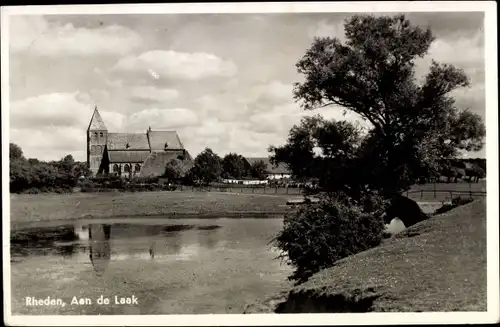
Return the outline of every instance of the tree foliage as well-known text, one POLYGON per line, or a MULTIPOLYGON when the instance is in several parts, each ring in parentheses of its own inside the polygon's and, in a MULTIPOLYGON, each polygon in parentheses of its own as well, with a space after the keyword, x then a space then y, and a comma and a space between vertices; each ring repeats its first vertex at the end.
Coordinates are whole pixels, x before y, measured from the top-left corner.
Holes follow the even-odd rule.
POLYGON ((22 154, 22 149, 15 144, 10 143, 10 192, 17 193, 29 191, 32 192, 71 192, 72 188, 76 186, 77 180, 80 175, 89 176, 89 171, 87 163, 76 162, 71 155, 67 155, 59 161, 44 162, 37 159, 26 159, 22 154))
POLYGON ((245 158, 241 155, 234 153, 226 154, 222 160, 222 174, 224 178, 229 178, 240 179, 244 177, 248 176, 250 168, 245 158))
POLYGON ((265 180, 266 178, 266 171, 267 167, 263 160, 257 160, 251 164, 250 171, 250 176, 259 180, 265 180))
POLYGON ((436 171, 439 159, 454 157, 462 150, 480 150, 484 144, 485 128, 481 117, 468 109, 458 110, 450 93, 455 90, 469 85, 469 80, 463 71, 453 66, 432 61, 430 68, 422 83, 418 83, 415 72, 415 60, 426 55, 434 39, 430 30, 411 25, 404 15, 389 17, 375 17, 367 15, 356 15, 345 21, 346 43, 331 37, 317 38, 296 65, 299 73, 305 76, 304 82, 295 84, 294 97, 307 111, 330 105, 335 105, 354 112, 371 125, 370 130, 362 137, 348 124, 342 129, 339 122, 327 124, 314 118, 302 122, 301 126, 292 128, 287 145, 271 148, 274 160, 287 163, 297 177, 322 176, 325 172, 319 163, 323 161, 323 166, 336 173, 341 166, 361 169, 362 174, 353 180, 348 187, 368 186, 373 189, 380 189, 392 193, 407 189, 423 175, 429 175, 436 171), (311 151, 312 145, 319 147, 325 156, 316 156, 311 151), (319 133, 324 141, 319 143, 319 133))
POLYGON ((319 203, 299 207, 297 211, 289 214, 285 217, 283 229, 273 241, 273 244, 283 251, 281 257, 297 268, 289 278, 299 283, 306 281, 311 275, 334 264, 338 260, 353 254, 363 251, 380 244, 384 227, 383 220, 375 208, 380 208, 380 204, 372 203, 375 197, 359 202, 349 201, 348 197, 339 196, 334 199, 324 199, 319 203))
POLYGON ((10 143, 9 146, 9 158, 12 162, 12 160, 17 160, 24 159, 24 157, 22 149, 17 145, 13 143, 10 143))
POLYGON ((207 148, 195 157, 194 165, 191 171, 192 178, 199 181, 204 184, 209 184, 209 183, 218 181, 220 179, 222 172, 222 161, 220 157, 216 154, 209 148, 207 148))
POLYGON ((170 181, 176 181, 183 177, 181 174, 180 169, 181 162, 177 159, 172 159, 167 163, 165 167, 165 171, 163 177, 167 178, 170 181))
MULTIPOLYGON (((389 201, 421 179, 437 174, 443 161, 457 157, 461 151, 479 150, 484 146, 485 128, 481 117, 467 108, 457 108, 451 95, 453 91, 469 85, 469 80, 462 70, 450 65, 432 61, 429 70, 420 83, 415 71, 416 60, 426 55, 434 39, 430 30, 411 25, 404 15, 375 17, 368 15, 356 15, 345 21, 345 43, 334 37, 317 38, 296 65, 298 72, 304 76, 304 81, 294 85, 294 98, 306 111, 328 106, 338 106, 339 110, 352 111, 368 123, 367 131, 345 121, 328 121, 319 116, 307 117, 291 129, 285 145, 270 147, 271 161, 285 163, 297 179, 317 179, 321 187, 329 197, 317 204, 306 204, 286 218, 284 226, 274 243, 296 269, 291 278, 301 282, 318 270, 333 265, 335 261, 377 245, 382 237, 384 222, 381 217, 389 201)), ((451 178, 463 173, 456 167, 449 170, 451 178)))

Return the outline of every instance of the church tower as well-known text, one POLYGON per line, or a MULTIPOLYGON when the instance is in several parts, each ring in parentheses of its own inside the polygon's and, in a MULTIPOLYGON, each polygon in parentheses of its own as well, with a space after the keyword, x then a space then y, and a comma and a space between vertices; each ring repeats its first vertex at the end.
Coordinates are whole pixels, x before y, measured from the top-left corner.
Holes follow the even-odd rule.
POLYGON ((103 120, 96 106, 87 131, 87 161, 88 165, 94 176, 98 173, 101 164, 104 151, 105 147, 107 143, 107 136, 108 132, 103 120))

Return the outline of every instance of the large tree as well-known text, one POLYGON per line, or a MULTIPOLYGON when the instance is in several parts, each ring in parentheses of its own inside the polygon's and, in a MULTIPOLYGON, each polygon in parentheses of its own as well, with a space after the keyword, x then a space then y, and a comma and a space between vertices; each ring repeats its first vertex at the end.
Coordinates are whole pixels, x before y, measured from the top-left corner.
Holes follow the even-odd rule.
MULTIPOLYGON (((343 44, 337 37, 316 38, 311 47, 297 64, 298 72, 304 75, 304 81, 295 84, 294 97, 307 111, 331 105, 335 105, 354 112, 370 123, 371 128, 356 148, 355 160, 348 167, 358 167, 360 184, 392 193, 407 189, 420 177, 436 171, 438 159, 454 157, 462 150, 473 151, 481 149, 484 143, 485 129, 482 118, 468 109, 458 110, 450 93, 455 90, 469 85, 469 80, 463 71, 453 66, 432 61, 429 71, 420 84, 416 81, 415 60, 426 55, 434 38, 430 30, 411 25, 404 15, 376 17, 367 15, 356 15, 345 21, 345 32, 346 40, 343 44)), ((294 136, 302 139, 303 148, 296 148, 288 160, 292 170, 309 168, 294 163, 301 157, 311 158, 307 134, 314 134, 302 128, 303 135, 294 136)), ((338 128, 332 130, 333 135, 344 135, 346 141, 351 137, 347 131, 338 132, 338 128)), ((274 151, 277 160, 288 162, 279 158, 279 151, 274 151)), ((290 135, 298 133, 292 130, 290 135)), ((333 140, 333 145, 340 140, 333 140)))
POLYGON ((222 172, 222 161, 220 157, 216 154, 209 148, 207 148, 195 157, 194 164, 191 170, 191 174, 193 179, 201 182, 204 184, 208 184, 219 180, 221 176, 222 172))
POLYGON ((249 166, 245 158, 241 155, 234 153, 226 154, 222 160, 223 177, 227 178, 231 178, 240 179, 247 176, 249 172, 249 166))
POLYGON ((261 180, 265 180, 266 178, 266 173, 267 167, 263 160, 258 160, 254 162, 253 162, 250 167, 250 175, 254 178, 261 180))
POLYGON ((12 162, 12 160, 24 159, 23 151, 22 151, 21 147, 16 144, 12 143, 10 143, 9 146, 9 158, 12 162))

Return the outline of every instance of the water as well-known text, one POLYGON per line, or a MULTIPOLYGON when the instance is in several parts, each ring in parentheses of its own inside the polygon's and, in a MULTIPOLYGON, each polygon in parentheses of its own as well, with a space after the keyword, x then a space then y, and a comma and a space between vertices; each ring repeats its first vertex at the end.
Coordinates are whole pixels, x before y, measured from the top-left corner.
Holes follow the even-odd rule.
POLYGON ((292 269, 276 258, 278 251, 267 244, 282 227, 283 219, 178 219, 174 220, 152 219, 116 219, 80 223, 75 225, 67 223, 36 225, 20 230, 13 231, 11 239, 11 257, 12 313, 33 315, 74 314, 191 314, 214 313, 242 313, 246 304, 272 295, 290 285, 287 278, 292 269), (34 306, 32 298, 39 299, 62 299, 53 305, 34 306), (121 298, 129 298, 129 304, 115 304, 121 298))

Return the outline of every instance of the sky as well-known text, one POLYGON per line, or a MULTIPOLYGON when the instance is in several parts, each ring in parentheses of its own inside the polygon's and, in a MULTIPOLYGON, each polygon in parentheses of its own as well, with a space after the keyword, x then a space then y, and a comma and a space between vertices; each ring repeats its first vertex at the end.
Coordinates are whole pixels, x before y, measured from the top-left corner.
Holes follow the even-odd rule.
MULTIPOLYGON (((26 157, 44 160, 58 160, 70 153, 77 160, 86 161, 86 131, 95 106, 101 113, 109 132, 144 132, 150 127, 154 130, 176 130, 189 153, 194 156, 208 146, 221 156, 233 151, 246 156, 268 156, 268 146, 285 144, 289 129, 305 115, 320 114, 329 119, 345 119, 367 125, 356 114, 348 112, 344 117, 342 107, 329 107, 306 112, 292 98, 293 83, 302 81, 302 76, 297 73, 295 65, 312 43, 315 36, 331 36, 344 40, 343 23, 352 13, 291 13, 285 14, 155 14, 10 16, 9 76, 10 80, 10 141, 21 146, 26 157)), ((485 117, 485 73, 483 13, 405 13, 413 24, 431 28, 436 38, 426 57, 417 61, 417 76, 425 74, 432 59, 464 69, 471 82, 471 86, 454 92, 457 108, 469 108, 485 117)), ((485 149, 477 153, 470 153, 470 157, 485 157, 485 149)))

